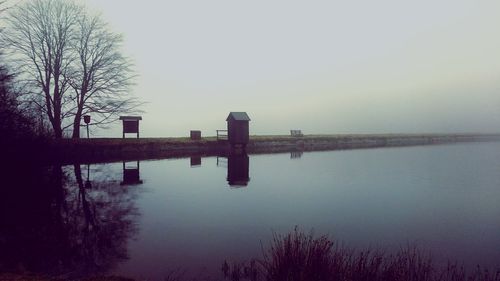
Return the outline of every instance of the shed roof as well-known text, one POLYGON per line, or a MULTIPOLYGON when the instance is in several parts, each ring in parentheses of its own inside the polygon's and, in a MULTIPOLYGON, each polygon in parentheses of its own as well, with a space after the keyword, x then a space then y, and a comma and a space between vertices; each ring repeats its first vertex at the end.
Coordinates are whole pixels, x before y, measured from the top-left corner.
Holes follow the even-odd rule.
POLYGON ((142 120, 142 117, 140 116, 120 116, 120 118, 118 119, 123 120, 142 120))
POLYGON ((249 121, 251 120, 247 114, 246 112, 230 112, 226 120, 227 122, 230 119, 232 119, 236 121, 249 121))

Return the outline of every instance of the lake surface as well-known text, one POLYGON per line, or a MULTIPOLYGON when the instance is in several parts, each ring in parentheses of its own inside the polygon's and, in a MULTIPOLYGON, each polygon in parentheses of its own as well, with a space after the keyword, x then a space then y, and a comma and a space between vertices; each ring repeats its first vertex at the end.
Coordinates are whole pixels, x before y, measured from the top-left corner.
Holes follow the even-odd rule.
POLYGON ((316 152, 299 152, 259 155, 239 155, 228 157, 204 157, 82 165, 57 166, 41 171, 34 169, 29 172, 46 179, 41 181, 34 176, 17 177, 16 188, 2 194, 0 223, 0 269, 6 271, 19 267, 60 276, 74 276, 98 273, 110 273, 150 280, 161 280, 172 271, 185 271, 196 276, 219 276, 223 260, 242 261, 261 256, 261 244, 267 245, 274 232, 287 233, 297 226, 306 231, 313 229, 316 234, 328 234, 349 246, 360 248, 372 247, 392 251, 409 243, 431 253, 438 262, 444 263, 449 259, 471 266, 479 264, 492 268, 500 265, 500 143, 468 143, 463 144, 316 152))

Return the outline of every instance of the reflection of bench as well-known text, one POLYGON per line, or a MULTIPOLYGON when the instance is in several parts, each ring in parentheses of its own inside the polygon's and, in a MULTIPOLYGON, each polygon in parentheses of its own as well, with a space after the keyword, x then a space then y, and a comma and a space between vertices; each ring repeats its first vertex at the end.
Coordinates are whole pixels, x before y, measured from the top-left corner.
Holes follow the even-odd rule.
POLYGON ((290 133, 292 137, 302 137, 303 135, 301 131, 302 130, 290 130, 290 133))
POLYGON ((122 185, 131 185, 142 184, 143 182, 140 178, 140 163, 138 160, 135 166, 133 165, 127 166, 125 161, 123 161, 123 181, 119 184, 122 185))

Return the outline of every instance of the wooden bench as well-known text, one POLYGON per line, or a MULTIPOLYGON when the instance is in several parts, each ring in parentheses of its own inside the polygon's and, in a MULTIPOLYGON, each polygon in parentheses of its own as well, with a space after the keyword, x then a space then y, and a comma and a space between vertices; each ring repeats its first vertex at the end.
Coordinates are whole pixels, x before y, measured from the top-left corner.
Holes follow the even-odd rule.
POLYGON ((302 137, 303 135, 304 134, 300 131, 302 130, 290 130, 290 133, 292 137, 302 137))

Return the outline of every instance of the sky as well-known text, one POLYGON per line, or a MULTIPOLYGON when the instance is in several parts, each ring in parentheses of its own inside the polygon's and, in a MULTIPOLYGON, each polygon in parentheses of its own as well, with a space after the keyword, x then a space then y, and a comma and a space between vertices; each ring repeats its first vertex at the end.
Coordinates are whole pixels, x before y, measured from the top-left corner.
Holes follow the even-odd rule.
MULTIPOLYGON (((190 130, 201 130, 203 135, 214 135, 216 129, 224 129, 229 111, 246 111, 251 119, 250 134, 289 134, 289 129, 300 129, 306 134, 367 133, 429 133, 500 132, 500 0, 438 0, 406 1, 402 0, 354 1, 200 0, 169 1, 165 0, 80 0, 90 9, 101 12, 113 31, 125 35, 123 52, 133 60, 138 76, 132 92, 145 103, 140 136, 149 137, 188 136, 190 130)), ((119 122, 107 130, 93 130, 93 136, 122 136, 119 122)))

